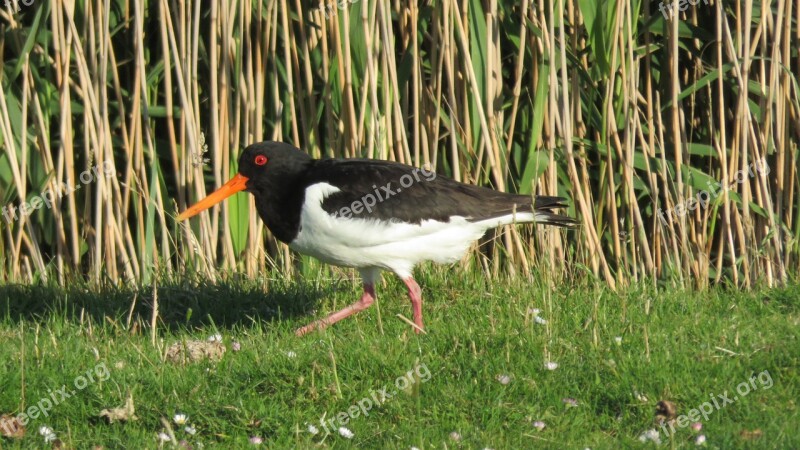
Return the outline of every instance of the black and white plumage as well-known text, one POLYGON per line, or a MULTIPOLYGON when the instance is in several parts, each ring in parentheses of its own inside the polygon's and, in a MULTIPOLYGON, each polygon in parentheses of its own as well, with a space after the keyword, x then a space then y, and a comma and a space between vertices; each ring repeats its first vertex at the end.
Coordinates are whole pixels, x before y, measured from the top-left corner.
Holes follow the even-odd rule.
POLYGON ((389 270, 401 277, 409 288, 417 331, 422 330, 421 290, 412 277, 413 266, 427 259, 441 264, 460 260, 471 244, 489 229, 508 224, 533 222, 559 226, 572 226, 578 224, 574 219, 552 213, 553 209, 567 206, 561 197, 536 197, 534 202, 530 196, 504 193, 481 187, 457 182, 430 171, 394 162, 363 159, 314 159, 287 143, 263 142, 248 147, 239 158, 239 175, 179 216, 180 220, 190 217, 241 190, 253 193, 259 215, 274 235, 298 252, 315 257, 326 263, 359 269, 364 282, 364 295, 355 304, 298 330, 300 335, 317 328, 322 328, 370 306, 374 299, 374 283, 382 270, 389 270))

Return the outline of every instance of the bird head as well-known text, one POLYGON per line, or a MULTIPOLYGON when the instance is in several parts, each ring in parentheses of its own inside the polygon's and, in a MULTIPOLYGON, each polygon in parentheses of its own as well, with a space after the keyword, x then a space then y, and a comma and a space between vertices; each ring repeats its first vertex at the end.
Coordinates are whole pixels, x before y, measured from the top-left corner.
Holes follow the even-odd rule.
POLYGON ((271 184, 285 180, 287 176, 295 175, 304 169, 311 159, 308 154, 286 143, 268 141, 249 145, 239 157, 239 172, 220 188, 195 204, 178 216, 179 221, 189 218, 217 204, 236 193, 241 191, 256 192, 268 190, 271 184))

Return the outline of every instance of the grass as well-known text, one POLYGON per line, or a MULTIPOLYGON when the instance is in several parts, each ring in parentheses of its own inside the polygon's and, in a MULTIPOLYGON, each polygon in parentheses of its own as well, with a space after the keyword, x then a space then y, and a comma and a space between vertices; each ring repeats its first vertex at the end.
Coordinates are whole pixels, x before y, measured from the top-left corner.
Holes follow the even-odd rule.
MULTIPOLYGON (((248 448, 250 436, 260 436, 269 448, 355 447, 382 448, 585 448, 654 447, 637 440, 641 433, 653 427, 657 401, 669 400, 683 415, 726 390, 732 399, 738 385, 755 375, 749 394, 701 419, 709 448, 786 448, 800 446, 794 425, 800 422, 796 398, 800 398, 800 286, 749 293, 716 289, 703 293, 672 291, 666 293, 636 285, 617 295, 595 286, 549 286, 541 282, 507 281, 490 284, 478 273, 425 267, 418 271, 424 291, 427 335, 415 335, 397 315, 411 316, 402 283, 390 277, 378 288, 379 306, 324 331, 297 339, 292 330, 358 298, 358 284, 344 276, 332 280, 316 275, 301 281, 235 279, 214 284, 163 284, 158 287, 159 321, 156 346, 152 345, 149 324, 153 299, 152 290, 62 288, 24 285, 0 285, 0 413, 17 415, 64 385, 70 390, 78 377, 94 370, 96 381, 53 407, 48 417, 32 420, 23 439, 0 439, 1 448, 42 448, 38 427, 49 425, 68 448, 158 448, 157 434, 176 413, 185 413, 198 432, 191 437, 173 423, 175 437, 206 448, 248 448), (176 342, 205 339, 219 332, 228 350, 220 361, 176 364, 164 360, 165 348, 176 342), (306 426, 348 410, 384 387, 397 395, 345 424, 355 437, 310 435, 306 426), (110 424, 97 416, 102 409, 122 406, 131 392, 138 421, 110 424), (406 391, 395 389, 394 382, 408 373, 416 382, 406 391), (537 323, 529 309, 538 308, 545 324, 537 323), (540 432, 531 423, 539 419, 547 426, 540 432), (545 368, 546 361, 559 364, 555 371, 545 368), (230 349, 234 341, 242 346, 236 353, 230 349), (570 406, 563 400, 572 398, 578 406, 570 406)), ((695 431, 679 428, 672 442, 662 433, 661 440, 671 448, 694 447, 695 431)))

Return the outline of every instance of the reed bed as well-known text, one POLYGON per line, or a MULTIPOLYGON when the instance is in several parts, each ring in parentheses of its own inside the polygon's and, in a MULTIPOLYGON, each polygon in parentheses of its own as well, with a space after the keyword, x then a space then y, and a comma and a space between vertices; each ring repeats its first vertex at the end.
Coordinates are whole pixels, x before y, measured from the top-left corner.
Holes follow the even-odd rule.
POLYGON ((0 262, 4 282, 68 282, 80 276, 94 283, 148 283, 161 274, 195 274, 215 278, 233 273, 297 271, 297 257, 272 237, 258 219, 250 196, 239 195, 189 223, 175 223, 175 214, 227 180, 234 173, 238 155, 246 145, 263 140, 287 141, 318 157, 368 157, 429 166, 453 178, 505 191, 569 197, 582 227, 570 232, 527 226, 501 230, 463 262, 493 275, 547 273, 554 279, 594 276, 615 288, 639 281, 698 287, 722 283, 742 288, 783 284, 798 273, 800 100, 797 76, 800 72, 800 8, 796 1, 758 2, 702 1, 680 12, 678 4, 581 0, 400 2, 367 0, 322 4, 286 0, 259 2, 176 0, 35 1, 31 7, 7 5, 0 12, 0 207, 0 262))

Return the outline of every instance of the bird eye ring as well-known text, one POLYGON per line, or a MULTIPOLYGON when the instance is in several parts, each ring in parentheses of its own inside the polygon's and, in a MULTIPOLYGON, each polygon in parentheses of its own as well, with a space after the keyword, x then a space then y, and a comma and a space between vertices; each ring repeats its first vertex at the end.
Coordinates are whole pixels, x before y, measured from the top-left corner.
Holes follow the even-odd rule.
POLYGON ((266 156, 262 155, 257 155, 255 158, 255 164, 261 166, 265 165, 267 163, 268 159, 266 156))

